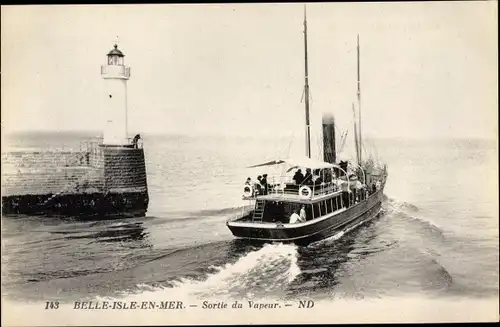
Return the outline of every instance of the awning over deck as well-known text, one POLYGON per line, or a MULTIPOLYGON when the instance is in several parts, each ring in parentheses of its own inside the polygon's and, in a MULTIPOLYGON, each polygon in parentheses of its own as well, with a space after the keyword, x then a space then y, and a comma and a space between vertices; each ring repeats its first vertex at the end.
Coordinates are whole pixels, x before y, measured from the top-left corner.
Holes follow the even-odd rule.
POLYGON ((258 167, 275 165, 284 164, 291 166, 290 169, 299 168, 322 169, 340 168, 335 164, 324 162, 319 160, 315 160, 304 156, 304 157, 289 158, 283 159, 278 159, 267 162, 261 164, 253 165, 246 168, 253 168, 258 167))

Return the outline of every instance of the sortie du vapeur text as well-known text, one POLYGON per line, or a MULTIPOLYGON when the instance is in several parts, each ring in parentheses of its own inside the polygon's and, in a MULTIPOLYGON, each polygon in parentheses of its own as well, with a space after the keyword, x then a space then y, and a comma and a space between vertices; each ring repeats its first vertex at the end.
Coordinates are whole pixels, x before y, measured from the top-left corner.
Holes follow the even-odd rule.
MULTIPOLYGON (((212 309, 244 309, 242 308, 261 310, 272 309, 276 309, 288 307, 293 307, 305 309, 314 307, 314 301, 310 300, 304 300, 296 302, 287 302, 269 301, 267 302, 248 300, 249 301, 238 300, 234 301, 204 301, 200 303, 186 303, 182 301, 75 301, 72 306, 72 309, 79 310, 183 310, 191 308, 212 309)), ((56 310, 61 307, 58 301, 45 302, 45 309, 50 310, 56 310)))

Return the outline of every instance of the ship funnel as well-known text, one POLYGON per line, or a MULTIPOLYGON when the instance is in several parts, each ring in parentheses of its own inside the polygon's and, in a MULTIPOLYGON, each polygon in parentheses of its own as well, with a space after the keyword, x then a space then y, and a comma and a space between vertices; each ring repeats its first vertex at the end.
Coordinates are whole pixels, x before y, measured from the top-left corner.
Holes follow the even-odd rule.
POLYGON ((323 161, 330 163, 336 163, 336 156, 335 135, 335 131, 334 116, 331 114, 325 113, 322 118, 323 138, 323 161))

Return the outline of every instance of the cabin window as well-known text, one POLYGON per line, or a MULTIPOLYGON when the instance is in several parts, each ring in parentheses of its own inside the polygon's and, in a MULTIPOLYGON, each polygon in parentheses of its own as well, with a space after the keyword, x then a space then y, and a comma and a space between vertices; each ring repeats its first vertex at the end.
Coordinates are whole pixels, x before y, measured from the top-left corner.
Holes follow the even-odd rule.
POLYGON ((334 211, 332 208, 332 206, 333 198, 332 198, 326 201, 327 208, 326 209, 327 213, 330 213, 334 211))
POLYGON ((270 201, 266 201, 265 203, 262 221, 267 222, 288 222, 288 218, 287 216, 283 214, 284 210, 284 206, 282 202, 270 201))
POLYGON ((284 215, 288 220, 291 215, 292 215, 295 209, 300 210, 300 204, 296 203, 292 203, 286 202, 284 205, 284 215))
POLYGON ((322 215, 326 215, 328 213, 326 203, 327 203, 326 199, 324 202, 323 200, 320 204, 320 208, 321 212, 322 215))
POLYGON ((313 203, 313 213, 315 218, 320 217, 321 215, 320 207, 319 203, 315 203, 314 205, 313 203))
POLYGON ((306 219, 306 221, 308 221, 312 219, 314 219, 313 214, 313 210, 311 205, 305 205, 306 219))
MULTIPOLYGON (((275 216, 280 217, 275 220, 265 220, 268 221, 280 221, 284 223, 288 223, 291 216, 295 209, 300 216, 300 211, 303 204, 299 203, 279 202, 275 202, 279 204, 275 216)), ((305 205, 306 220, 310 220, 319 217, 319 207, 315 205, 305 205), (313 206, 315 208, 313 211, 313 206)), ((266 202, 266 212, 265 217, 267 214, 267 210, 270 210, 269 202, 266 202)))

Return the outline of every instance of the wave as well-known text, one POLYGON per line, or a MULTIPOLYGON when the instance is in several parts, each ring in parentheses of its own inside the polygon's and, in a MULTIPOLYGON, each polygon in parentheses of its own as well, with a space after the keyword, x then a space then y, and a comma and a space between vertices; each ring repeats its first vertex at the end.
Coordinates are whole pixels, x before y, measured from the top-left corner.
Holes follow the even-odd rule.
POLYGON ((419 210, 418 206, 415 205, 408 202, 403 201, 395 198, 393 197, 387 197, 388 204, 395 208, 403 210, 409 210, 413 212, 415 212, 419 211, 419 210))
MULTIPOLYGON (((363 220, 354 225, 350 226, 348 226, 342 230, 332 236, 322 240, 313 243, 308 246, 310 248, 315 248, 321 246, 325 246, 331 243, 339 240, 350 233, 351 232, 357 229, 361 226, 371 221, 376 217, 379 215, 374 215, 371 219, 363 220)), ((382 208, 379 214, 384 214, 385 212, 382 208)))
POLYGON ((165 253, 159 254, 152 257, 141 263, 144 264, 164 259, 174 255, 180 254, 184 252, 194 252, 192 253, 200 252, 204 253, 218 251, 222 251, 224 247, 228 246, 226 241, 208 241, 206 242, 198 243, 194 245, 188 245, 181 247, 168 249, 165 253))
POLYGON ((430 219, 429 218, 413 214, 419 210, 417 206, 403 201, 396 200, 391 198, 392 199, 388 199, 388 207, 386 208, 386 212, 388 216, 396 216, 418 224, 422 227, 428 231, 444 236, 444 229, 439 225, 430 219))
POLYGON ((405 236, 402 243, 400 241, 398 247, 404 247, 416 250, 419 255, 414 259, 422 264, 418 266, 423 270, 419 270, 420 278, 428 278, 429 282, 435 288, 439 288, 448 290, 452 287, 457 287, 457 283, 453 279, 452 274, 441 261, 448 259, 445 257, 441 258, 440 248, 442 249, 445 236, 445 230, 439 225, 427 217, 422 216, 422 213, 418 214, 419 208, 413 204, 395 199, 389 199, 387 209, 388 217, 398 219, 392 223, 397 224, 397 220, 405 225, 394 228, 403 228, 405 236), (404 226, 409 223, 411 227, 404 226))
POLYGON ((155 298, 162 299, 169 297, 178 299, 187 298, 214 298, 223 299, 269 297, 269 294, 277 294, 296 278, 300 273, 300 269, 297 263, 298 254, 296 245, 274 244, 267 244, 258 250, 250 252, 239 258, 236 262, 217 267, 213 265, 209 268, 215 272, 210 274, 202 281, 189 278, 183 278, 169 282, 170 285, 155 286, 144 284, 138 284, 135 292, 126 292, 120 295, 128 299, 146 299, 150 301, 155 298))
MULTIPOLYGON (((228 214, 234 214, 242 210, 246 206, 235 206, 219 209, 206 209, 194 211, 172 211, 165 214, 166 220, 156 220, 156 223, 161 224, 165 223, 165 222, 169 223, 182 221, 186 221, 199 220, 204 219, 208 217, 214 217, 219 216, 222 218, 226 219, 228 214)), ((162 218, 157 216, 146 216, 150 219, 155 218, 162 218)))
POLYGON ((205 217, 206 216, 211 216, 227 214, 233 213, 244 208, 246 206, 237 206, 233 207, 230 207, 214 209, 206 209, 202 210, 192 211, 177 212, 177 214, 182 214, 180 213, 190 216, 195 216, 201 218, 205 217))

